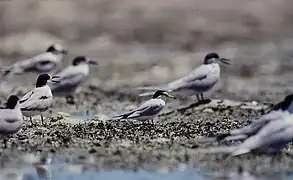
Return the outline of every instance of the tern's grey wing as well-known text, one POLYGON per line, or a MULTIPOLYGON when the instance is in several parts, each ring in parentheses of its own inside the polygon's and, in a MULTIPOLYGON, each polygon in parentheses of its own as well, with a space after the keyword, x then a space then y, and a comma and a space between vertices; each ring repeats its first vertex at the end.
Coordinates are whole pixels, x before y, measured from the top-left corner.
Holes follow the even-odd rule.
POLYGON ((283 112, 277 111, 272 111, 271 113, 264 115, 260 118, 259 119, 254 121, 250 124, 249 125, 239 129, 232 130, 230 134, 233 135, 238 135, 242 134, 249 135, 249 136, 254 134, 256 133, 263 127, 268 123, 273 120, 278 119, 282 113, 283 112))
POLYGON ((141 105, 140 107, 131 111, 125 112, 125 113, 114 116, 113 118, 125 119, 129 117, 131 115, 137 111, 138 108, 140 112, 141 111, 144 111, 142 110, 149 108, 146 106, 142 107, 141 105))
POLYGON ((152 116, 157 114, 162 110, 163 106, 160 104, 154 102, 156 101, 148 101, 142 105, 133 112, 129 117, 130 118, 134 118, 144 116, 152 116))
POLYGON ((131 111, 118 115, 113 117, 114 119, 118 118, 119 119, 126 119, 137 118, 142 117, 153 116, 157 114, 161 111, 164 106, 164 103, 160 102, 163 100, 156 99, 152 99, 150 100, 149 100, 144 103, 137 108, 131 111))
POLYGON ((84 83, 87 78, 83 73, 79 73, 75 74, 71 74, 64 77, 61 76, 59 83, 52 83, 50 86, 53 93, 56 92, 64 92, 68 91, 69 92, 73 90, 79 86, 80 85, 84 83))
POLYGON ((10 66, 5 68, 6 70, 4 72, 3 76, 6 76, 10 74, 22 74, 24 72, 28 71, 28 70, 33 68, 35 62, 31 59, 27 59, 25 60, 19 61, 10 66))
POLYGON ((41 89, 36 90, 36 89, 33 91, 28 93, 22 98, 20 98, 24 101, 20 101, 20 107, 22 111, 29 111, 38 110, 42 111, 48 109, 52 104, 52 98, 51 94, 47 94, 46 92, 48 89, 41 89))
POLYGON ((217 78, 206 78, 209 76, 210 70, 207 66, 203 65, 201 65, 189 74, 186 76, 172 82, 168 84, 168 89, 170 92, 174 91, 178 91, 182 89, 194 89, 199 88, 199 89, 204 86, 210 85, 211 83, 215 83, 217 80, 217 78))
POLYGON ((19 102, 20 102, 20 104, 24 103, 30 99, 28 98, 32 98, 31 97, 34 93, 34 91, 32 90, 27 93, 21 98, 19 102))
POLYGON ((253 150, 265 147, 275 148, 278 147, 282 147, 293 140, 293 132, 292 130, 293 126, 292 115, 285 115, 279 118, 279 120, 275 120, 270 122, 265 126, 256 134, 247 139, 241 144, 240 144, 238 149, 237 151, 233 153, 233 155, 237 155, 249 152, 253 150))
POLYGON ((49 72, 57 68, 58 64, 57 62, 49 60, 42 60, 38 62, 37 62, 34 67, 35 67, 36 72, 37 71, 44 72, 49 72))
POLYGON ((17 62, 11 66, 6 69, 8 70, 5 71, 3 76, 5 76, 9 74, 21 74, 25 72, 48 72, 56 68, 56 65, 57 59, 55 55, 49 52, 45 52, 30 58, 23 60, 17 62))
POLYGON ((151 99, 141 105, 137 108, 131 111, 114 117, 115 118, 125 119, 136 118, 147 116, 153 116, 159 113, 160 111, 163 107, 163 105, 159 103, 156 102, 159 102, 154 99, 151 99))
POLYGON ((44 52, 46 53, 42 53, 33 57, 30 61, 31 62, 30 67, 26 67, 27 71, 47 72, 49 72, 53 70, 57 67, 58 63, 61 63, 58 60, 57 55, 53 54, 49 52, 44 52))

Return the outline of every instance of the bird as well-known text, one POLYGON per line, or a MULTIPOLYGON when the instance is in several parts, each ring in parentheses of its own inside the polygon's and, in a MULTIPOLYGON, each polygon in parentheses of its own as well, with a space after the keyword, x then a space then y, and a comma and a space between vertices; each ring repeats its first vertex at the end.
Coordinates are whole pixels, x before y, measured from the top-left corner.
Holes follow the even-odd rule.
POLYGON ((280 116, 279 116, 278 120, 271 121, 258 131, 255 135, 251 136, 244 141, 235 148, 231 154, 231 156, 237 156, 248 153, 254 151, 266 152, 270 153, 274 153, 278 152, 283 148, 289 143, 293 142, 293 116, 290 112, 286 111, 280 116))
POLYGON ((176 99, 176 97, 163 90, 157 90, 153 95, 151 99, 142 104, 137 108, 131 111, 115 116, 111 119, 119 120, 124 119, 132 119, 136 120, 141 121, 151 120, 153 124, 153 121, 154 117, 163 109, 166 103, 165 102, 162 98, 160 97, 165 96, 169 98, 176 99))
MULTIPOLYGON (((214 53, 208 53, 205 57, 202 65, 201 65, 195 69, 187 75, 181 78, 167 84, 165 88, 163 86, 163 89, 170 93, 180 92, 195 93, 198 101, 203 101, 204 99, 203 93, 210 90, 217 82, 219 80, 220 76, 220 67, 219 62, 221 62, 225 64, 230 64, 230 60, 225 58, 220 58, 219 54, 212 52, 214 53)), ((146 90, 148 91, 155 90, 159 87, 139 87, 136 89, 141 90, 146 90)), ((154 92, 144 92, 146 93, 141 93, 140 96, 148 96, 152 94, 154 92)))
POLYGON ((64 55, 68 54, 68 51, 63 48, 60 44, 53 44, 49 46, 45 52, 39 54, 27 59, 18 61, 10 66, 2 68, 4 69, 3 78, 8 76, 9 75, 19 75, 27 72, 42 73, 47 73, 59 68, 63 59, 64 55))
POLYGON ((53 97, 51 90, 47 83, 51 81, 54 82, 58 82, 59 77, 57 76, 52 76, 52 77, 48 74, 45 73, 38 76, 36 83, 36 87, 32 90, 26 93, 20 100, 20 107, 22 112, 24 116, 29 117, 32 124, 32 116, 40 115, 41 117, 42 124, 44 124, 43 113, 44 112, 48 110, 52 105, 53 97))
POLYGON ((201 143, 218 141, 230 141, 234 140, 242 141, 258 133, 262 128, 266 126, 269 122, 277 120, 285 113, 283 112, 288 112, 293 114, 293 94, 290 94, 285 97, 283 101, 280 102, 273 107, 269 113, 262 116, 258 119, 253 121, 252 123, 247 126, 237 129, 235 129, 229 132, 225 133, 221 133, 213 137, 204 138, 198 141, 201 143))
POLYGON ((23 116, 20 108, 19 99, 16 95, 10 95, 6 103, 6 107, 0 109, 0 139, 3 139, 4 143, 4 146, 7 147, 7 141, 6 137, 10 135, 16 134, 21 128, 22 125, 24 121, 23 120, 23 116))
POLYGON ((60 72, 55 75, 60 77, 60 78, 58 83, 53 83, 55 82, 49 84, 50 87, 54 96, 65 96, 68 104, 75 104, 73 96, 74 93, 79 86, 83 85, 86 80, 88 79, 89 75, 89 64, 95 65, 99 64, 97 62, 90 59, 84 56, 78 56, 73 59, 72 64, 64 69, 60 72))

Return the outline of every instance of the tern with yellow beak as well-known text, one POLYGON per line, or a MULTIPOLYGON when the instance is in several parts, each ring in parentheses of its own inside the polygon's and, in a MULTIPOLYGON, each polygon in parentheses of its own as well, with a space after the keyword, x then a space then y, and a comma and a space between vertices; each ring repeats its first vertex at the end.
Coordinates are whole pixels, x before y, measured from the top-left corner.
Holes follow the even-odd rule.
POLYGON ((151 120, 153 124, 153 121, 154 117, 163 109, 166 103, 165 102, 162 98, 160 97, 165 96, 169 98, 176 99, 176 97, 171 95, 167 92, 162 90, 157 90, 153 95, 152 99, 149 100, 144 103, 137 108, 129 112, 119 115, 113 117, 114 120, 127 119, 132 119, 136 120, 141 121, 151 120))

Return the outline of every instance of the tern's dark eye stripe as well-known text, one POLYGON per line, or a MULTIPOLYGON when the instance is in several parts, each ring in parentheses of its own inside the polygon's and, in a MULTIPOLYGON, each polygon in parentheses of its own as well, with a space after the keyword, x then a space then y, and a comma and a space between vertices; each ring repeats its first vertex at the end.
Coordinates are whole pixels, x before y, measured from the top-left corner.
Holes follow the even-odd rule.
POLYGON ((48 99, 50 97, 44 96, 43 96, 38 99, 48 99))

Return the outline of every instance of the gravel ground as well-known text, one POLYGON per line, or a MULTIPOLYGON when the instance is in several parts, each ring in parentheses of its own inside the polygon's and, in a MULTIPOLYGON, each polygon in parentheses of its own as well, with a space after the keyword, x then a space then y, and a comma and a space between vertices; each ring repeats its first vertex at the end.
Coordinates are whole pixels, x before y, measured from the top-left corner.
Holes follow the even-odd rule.
POLYGON ((133 91, 127 92, 127 88, 114 91, 102 91, 91 87, 81 92, 83 101, 81 109, 89 108, 91 115, 86 116, 66 113, 70 111, 74 112, 76 107, 72 105, 66 105, 62 99, 55 99, 53 114, 43 126, 37 117, 32 124, 27 120, 20 133, 10 138, 7 149, 2 149, 0 162, 3 168, 13 167, 28 164, 43 164, 52 156, 60 158, 69 163, 76 164, 87 164, 92 168, 114 168, 135 170, 142 169, 153 171, 159 171, 166 169, 189 167, 202 168, 215 176, 224 176, 228 173, 245 170, 255 174, 267 175, 279 172, 288 172, 292 170, 292 154, 289 148, 279 155, 273 156, 258 154, 250 154, 235 158, 228 157, 222 154, 208 155, 195 152, 199 148, 205 148, 212 145, 201 145, 197 143, 199 137, 213 135, 249 124, 253 118, 259 117, 271 104, 257 104, 249 102, 242 102, 214 99, 205 105, 192 106, 192 99, 186 102, 168 101, 168 105, 156 120, 156 124, 151 124, 135 122, 120 122, 108 121, 107 117, 137 105, 142 102, 133 91), (114 102, 115 107, 111 106, 114 102))

